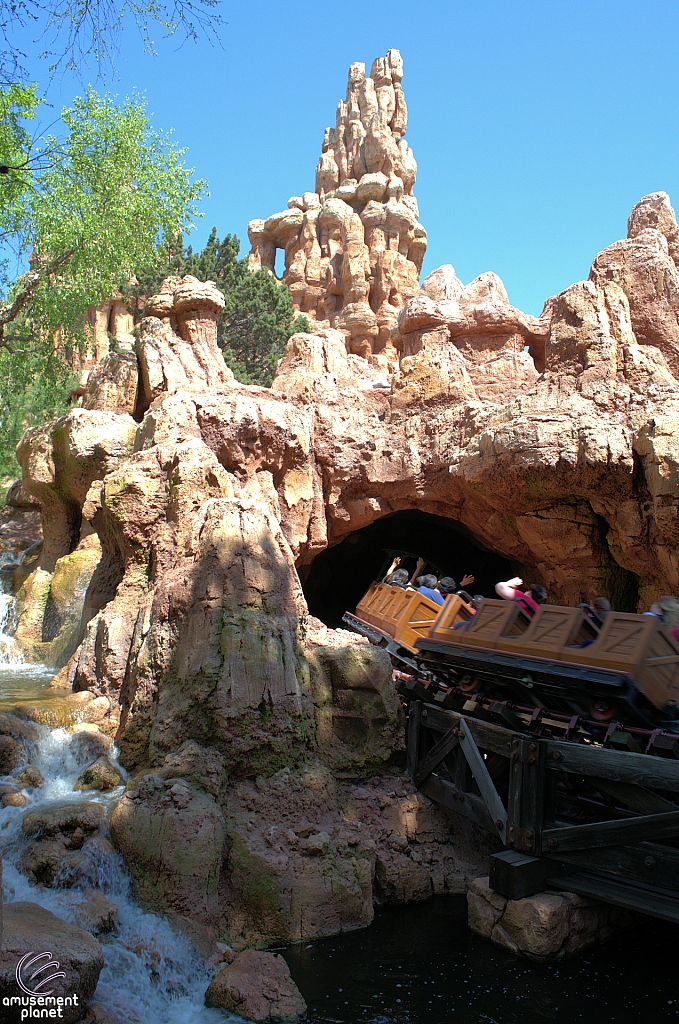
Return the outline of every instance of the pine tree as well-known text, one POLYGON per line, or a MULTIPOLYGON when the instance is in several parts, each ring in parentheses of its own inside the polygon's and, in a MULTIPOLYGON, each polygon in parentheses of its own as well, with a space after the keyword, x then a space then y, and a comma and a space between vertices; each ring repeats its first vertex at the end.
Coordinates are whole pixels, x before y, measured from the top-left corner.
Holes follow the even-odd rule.
POLYGON ((218 325, 218 342, 224 353, 224 359, 241 383, 269 386, 288 340, 294 332, 311 330, 308 318, 296 314, 289 289, 264 268, 250 273, 246 259, 238 260, 240 241, 235 235, 227 234, 221 242, 214 227, 205 247, 200 253, 194 253, 191 247, 183 248, 181 238, 176 238, 166 247, 160 260, 135 272, 136 284, 120 289, 138 321, 143 315, 143 298, 158 291, 164 277, 190 274, 203 281, 210 280, 224 293, 226 306, 218 325))

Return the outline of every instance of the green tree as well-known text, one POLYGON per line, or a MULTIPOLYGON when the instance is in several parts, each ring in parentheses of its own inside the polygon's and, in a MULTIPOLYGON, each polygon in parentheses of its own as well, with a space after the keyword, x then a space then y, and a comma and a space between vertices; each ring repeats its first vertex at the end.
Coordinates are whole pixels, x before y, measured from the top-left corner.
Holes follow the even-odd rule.
POLYGON ((143 316, 144 298, 157 292, 163 279, 169 276, 191 274, 201 280, 212 280, 225 296, 225 310, 218 324, 218 341, 224 353, 225 360, 238 380, 244 383, 269 386, 288 339, 294 332, 311 330, 308 318, 296 314, 289 289, 264 268, 253 273, 248 270, 247 259, 237 260, 241 242, 235 235, 228 234, 221 241, 217 235, 217 228, 213 228, 205 248, 196 254, 191 247, 184 248, 181 237, 176 237, 165 246, 157 262, 142 265, 136 272, 136 284, 121 288, 137 320, 143 316))
MULTIPOLYGON (((190 228, 206 184, 195 179, 168 135, 155 132, 140 98, 126 99, 119 104, 91 89, 62 112, 63 132, 33 140, 24 122, 35 116, 38 104, 34 89, 14 86, 0 92, 0 350, 15 379, 34 382, 18 394, 0 387, 0 421, 20 423, 24 404, 26 422, 36 415, 40 395, 62 399, 68 389, 71 354, 85 350, 89 336, 83 316, 89 305, 98 305, 116 291, 119 281, 130 278, 137 266, 158 261, 166 248, 166 240, 190 228)), ((3 458, 6 462, 11 441, 5 436, 3 458)), ((46 402, 45 415, 54 410, 54 401, 46 402)))

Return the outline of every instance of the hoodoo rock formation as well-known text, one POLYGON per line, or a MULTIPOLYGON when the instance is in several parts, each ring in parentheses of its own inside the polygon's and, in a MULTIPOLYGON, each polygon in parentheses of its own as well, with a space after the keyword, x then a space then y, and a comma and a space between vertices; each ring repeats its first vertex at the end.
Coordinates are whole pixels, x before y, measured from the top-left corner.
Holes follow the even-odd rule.
POLYGON ((381 356, 370 361, 385 368, 398 359, 389 339, 405 301, 415 296, 427 242, 426 233, 419 221, 418 203, 412 192, 418 166, 404 137, 407 125, 407 110, 402 86, 403 64, 398 50, 392 50, 374 61, 369 78, 362 63, 350 65, 346 98, 338 103, 335 128, 326 128, 316 174, 316 191, 289 198, 287 210, 250 223, 248 231, 252 247, 249 259, 252 269, 266 267, 273 273, 277 248, 285 251, 285 280, 297 307, 322 327, 334 327, 346 332, 348 351, 366 357, 381 356))
POLYGON ((460 889, 485 872, 479 839, 433 810, 399 773, 403 750, 402 720, 385 652, 309 616, 302 585, 319 554, 386 516, 414 509, 446 519, 466 540, 512 561, 519 575, 545 584, 553 601, 569 603, 604 595, 625 611, 679 589, 679 247, 679 227, 664 192, 642 198, 630 217, 628 235, 596 257, 589 278, 549 300, 537 320, 512 307, 500 279, 488 272, 465 286, 447 265, 417 284, 425 241, 412 192, 416 166, 403 137, 406 121, 399 54, 391 50, 366 79, 362 65, 351 65, 348 94, 324 143, 315 192, 290 201, 288 211, 252 227, 252 264, 273 267, 276 247, 286 248, 286 277, 299 308, 314 318, 314 333, 291 337, 271 389, 238 384, 226 368, 215 339, 222 298, 211 282, 170 278, 148 303, 133 352, 111 352, 91 376, 82 409, 26 434, 19 448, 24 488, 42 508, 45 544, 20 594, 18 638, 27 650, 61 668, 57 681, 95 702, 100 726, 115 736, 132 779, 111 825, 149 904, 174 913, 208 919, 256 939, 295 938, 364 926, 375 899, 400 901, 460 889), (200 858, 179 843, 160 848, 160 838, 192 835, 201 846, 200 858))

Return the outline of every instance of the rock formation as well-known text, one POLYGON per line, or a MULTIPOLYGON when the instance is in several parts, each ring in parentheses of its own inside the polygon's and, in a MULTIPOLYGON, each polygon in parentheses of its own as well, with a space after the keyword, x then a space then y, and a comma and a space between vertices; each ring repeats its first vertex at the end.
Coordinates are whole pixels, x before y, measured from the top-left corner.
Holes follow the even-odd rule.
POLYGON ((621 930, 633 925, 633 914, 628 910, 581 897, 572 893, 547 891, 517 900, 507 899, 490 889, 487 876, 474 880, 467 894, 469 926, 473 932, 505 949, 535 961, 551 961, 575 954, 591 945, 605 941, 621 930))
POLYGON ((374 899, 408 899, 461 888, 485 872, 478 838, 447 823, 429 841, 418 829, 371 821, 362 831, 347 816, 352 786, 374 776, 390 801, 411 801, 396 763, 403 755, 402 721, 386 655, 344 631, 329 630, 308 615, 302 583, 318 554, 385 516, 414 508, 453 521, 480 545, 512 560, 519 575, 546 585, 553 601, 569 603, 604 595, 626 611, 679 589, 679 318, 678 226, 665 193, 642 198, 630 217, 628 235, 596 257, 589 277, 548 300, 539 319, 513 309, 500 280, 488 272, 465 286, 447 265, 416 286, 423 241, 412 196, 414 165, 401 136, 406 127, 398 56, 392 50, 367 79, 357 64, 320 163, 317 189, 253 232, 253 262, 272 267, 276 245, 286 245, 287 277, 299 308, 315 315, 314 333, 292 336, 270 389, 238 384, 226 368, 215 342, 222 297, 210 282, 168 278, 139 327, 135 353, 111 352, 91 376, 83 408, 26 434, 19 447, 24 489, 41 506, 45 544, 19 598, 19 635, 26 650, 61 667, 58 679, 121 747, 121 763, 136 775, 114 818, 113 830, 149 903, 181 915, 195 914, 268 940, 366 924, 374 899), (210 845, 200 871, 181 844, 154 860, 153 836, 175 836, 180 824, 210 845), (329 872, 326 924, 292 914, 324 896, 322 862, 329 872), (277 834, 269 835, 263 824, 284 771, 291 773, 277 797, 277 834), (246 885, 251 872, 263 880, 261 890, 246 885))
POLYGON ((347 335, 349 351, 368 357, 373 353, 381 355, 374 363, 385 367, 397 357, 389 343, 390 333, 406 300, 416 295, 427 242, 413 190, 418 166, 406 141, 407 111, 402 85, 403 64, 398 50, 390 49, 385 57, 374 60, 369 78, 362 63, 351 64, 345 99, 338 102, 335 128, 326 128, 316 174, 315 191, 289 198, 287 210, 250 223, 248 232, 252 247, 249 259, 252 269, 265 267, 274 272, 277 249, 285 250, 284 277, 297 308, 320 326, 339 328, 347 335))
POLYGON ((15 973, 19 962, 23 957, 34 955, 37 946, 55 952, 63 977, 56 976, 51 991, 55 1000, 60 1000, 58 1016, 67 1024, 79 1020, 94 992, 104 963, 101 946, 88 932, 67 923, 37 904, 29 902, 15 902, 4 905, 2 945, 0 952, 0 999, 21 997, 22 993, 17 983, 15 973))

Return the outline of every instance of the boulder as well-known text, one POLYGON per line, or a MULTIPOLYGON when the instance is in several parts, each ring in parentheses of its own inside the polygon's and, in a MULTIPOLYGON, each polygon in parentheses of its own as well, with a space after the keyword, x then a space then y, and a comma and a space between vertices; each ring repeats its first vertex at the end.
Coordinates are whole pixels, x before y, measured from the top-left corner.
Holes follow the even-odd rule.
POLYGON ((53 839, 68 847, 76 849, 80 847, 87 836, 99 830, 106 814, 105 809, 101 804, 87 801, 71 801, 44 805, 37 810, 27 813, 22 820, 22 830, 25 836, 40 839, 53 839))
POLYGON ((194 789, 183 779, 164 780, 157 774, 149 773, 133 779, 111 816, 111 834, 116 845, 126 859, 144 905, 158 912, 178 914, 189 919, 210 922, 217 916, 217 892, 225 835, 224 817, 219 807, 211 797, 194 789))
POLYGON ((404 749, 404 725, 401 704, 392 682, 392 665, 387 652, 370 644, 367 640, 345 630, 328 630, 318 619, 310 619, 306 642, 306 650, 311 669, 311 684, 316 713, 316 723, 319 757, 332 769, 345 775, 363 778, 375 774, 386 765, 396 752, 404 749))
POLYGON ((29 759, 35 753, 38 736, 38 730, 29 722, 24 721, 15 714, 0 713, 0 774, 10 774, 24 761, 29 759))
POLYGON ((252 950, 246 950, 238 955, 233 962, 221 970, 210 984, 205 997, 205 1005, 227 1010, 257 1024, 272 1024, 297 1021, 306 1013, 306 1003, 291 977, 289 968, 283 957, 277 954, 252 950))
POLYGON ((112 932, 116 928, 118 915, 118 907, 100 891, 92 889, 83 890, 81 901, 72 907, 72 912, 79 926, 95 935, 112 932))
POLYGON ((517 900, 506 899, 490 889, 487 877, 480 877, 473 882, 467 895, 469 928, 475 933, 510 951, 532 960, 549 961, 577 953, 588 946, 607 939, 616 932, 632 925, 634 916, 628 911, 569 893, 547 891, 517 900))
MULTIPOLYGON (((100 944, 88 932, 67 923, 35 903, 27 902, 5 904, 3 911, 3 939, 0 954, 0 1002, 22 994, 16 981, 15 972, 19 961, 28 954, 34 955, 38 951, 48 951, 48 956, 58 963, 54 973, 64 972, 65 978, 55 978, 49 987, 43 985, 42 992, 64 1002, 56 1004, 61 1010, 60 1019, 69 1024, 79 1019, 95 991, 104 962, 100 944)), ((31 985, 29 969, 27 983, 31 985)))
POLYGON ((97 867, 101 860, 111 854, 112 848, 104 836, 99 834, 105 826, 105 810, 102 805, 92 802, 66 802, 46 805, 23 816, 22 829, 25 836, 31 839, 23 852, 19 862, 20 869, 31 881, 53 887, 70 887, 80 880, 96 874, 97 867))
POLYGON ((108 791, 115 788, 122 783, 122 777, 120 773, 114 766, 108 757, 102 755, 83 770, 73 787, 74 791, 84 791, 91 790, 108 791))

